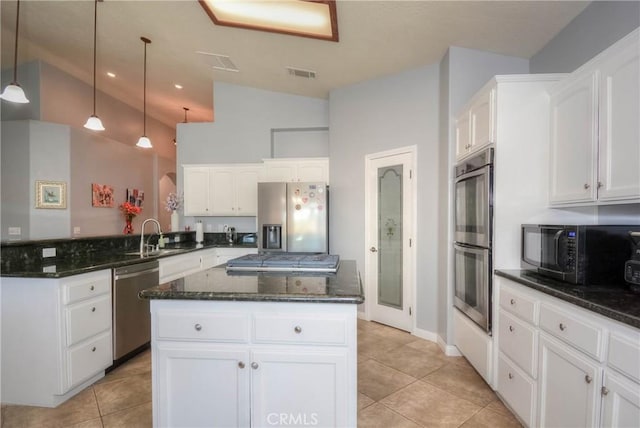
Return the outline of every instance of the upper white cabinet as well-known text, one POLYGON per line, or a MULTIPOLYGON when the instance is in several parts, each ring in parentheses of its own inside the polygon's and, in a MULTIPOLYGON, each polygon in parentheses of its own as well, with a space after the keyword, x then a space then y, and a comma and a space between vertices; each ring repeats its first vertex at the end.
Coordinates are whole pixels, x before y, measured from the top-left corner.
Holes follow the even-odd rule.
POLYGON ((495 115, 496 109, 496 91, 494 86, 486 86, 474 96, 463 110, 456 121, 456 158, 459 160, 489 144, 495 143, 496 137, 495 115))
POLYGON ((289 158, 287 159, 264 159, 265 171, 264 182, 322 182, 329 183, 329 162, 328 158, 289 158))
POLYGON ((640 110, 640 47, 638 42, 639 30, 636 30, 573 73, 551 90, 550 181, 549 201, 551 205, 585 205, 597 203, 628 202, 640 202, 640 169, 637 164, 640 157, 640 129, 638 122, 640 110))
POLYGON ((184 212, 186 216, 255 216, 257 212, 257 184, 260 180, 263 172, 263 166, 259 164, 241 164, 237 165, 204 166, 200 165, 184 165, 184 212))

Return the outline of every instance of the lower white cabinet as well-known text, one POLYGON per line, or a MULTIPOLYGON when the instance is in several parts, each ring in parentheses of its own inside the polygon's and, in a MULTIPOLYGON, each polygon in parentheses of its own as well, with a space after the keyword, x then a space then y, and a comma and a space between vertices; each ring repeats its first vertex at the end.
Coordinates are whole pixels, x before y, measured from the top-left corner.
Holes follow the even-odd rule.
POLYGON ((356 305, 313 303, 191 301, 152 300, 151 304, 153 365, 153 400, 154 426, 226 427, 237 426, 307 426, 348 427, 357 425, 356 347, 356 305), (239 326, 228 331, 225 326, 239 326))
POLYGON ((539 384, 539 425, 546 427, 593 427, 598 425, 599 400, 602 372, 599 366, 571 348, 541 332, 539 356, 540 363, 539 384))
POLYGON ((607 427, 636 427, 640 426, 640 389, 638 384, 630 381, 614 372, 607 372, 605 375, 602 390, 602 426, 607 427))
POLYGON ((159 258, 159 279, 160 283, 168 282, 202 270, 202 251, 195 251, 169 257, 159 258))
POLYGON ((52 407, 56 407, 105 375, 104 371, 113 363, 112 339, 111 269, 62 278, 2 278, 2 301, 1 316, 2 334, 1 361, 2 403, 52 407))

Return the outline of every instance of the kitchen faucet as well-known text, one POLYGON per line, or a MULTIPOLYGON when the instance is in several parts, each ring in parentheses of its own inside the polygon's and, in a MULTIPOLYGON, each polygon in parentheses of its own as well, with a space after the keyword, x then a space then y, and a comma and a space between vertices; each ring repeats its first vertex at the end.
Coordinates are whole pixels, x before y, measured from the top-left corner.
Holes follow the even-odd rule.
POLYGON ((144 241, 144 229, 147 222, 152 222, 156 224, 157 230, 159 237, 159 241, 163 239, 160 223, 156 219, 152 218, 147 218, 142 224, 141 230, 140 245, 140 256, 142 257, 144 253, 145 248, 144 241))

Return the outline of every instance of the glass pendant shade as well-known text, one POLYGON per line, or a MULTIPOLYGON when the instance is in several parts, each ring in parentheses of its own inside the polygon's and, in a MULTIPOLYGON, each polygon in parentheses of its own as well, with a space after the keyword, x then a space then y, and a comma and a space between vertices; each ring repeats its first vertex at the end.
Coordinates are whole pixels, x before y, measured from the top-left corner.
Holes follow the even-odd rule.
POLYGON ((105 130, 105 129, 101 121, 97 116, 93 115, 92 115, 88 118, 87 122, 84 125, 85 128, 96 131, 101 131, 105 130))
POLYGON ((140 137, 136 145, 137 147, 146 148, 152 148, 152 145, 150 139, 146 136, 144 135, 140 137))
POLYGON ((29 103, 29 100, 27 99, 23 90, 17 82, 13 82, 5 87, 4 91, 0 94, 0 98, 1 98, 7 101, 18 103, 29 103))

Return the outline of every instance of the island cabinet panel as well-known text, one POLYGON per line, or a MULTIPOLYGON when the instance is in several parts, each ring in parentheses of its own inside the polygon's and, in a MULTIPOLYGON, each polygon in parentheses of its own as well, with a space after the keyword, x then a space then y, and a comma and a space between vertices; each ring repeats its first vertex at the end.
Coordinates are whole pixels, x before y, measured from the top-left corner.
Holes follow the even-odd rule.
POLYGON ((226 427, 305 426, 352 427, 357 425, 356 305, 331 303, 269 302, 251 301, 235 302, 208 300, 167 300, 151 300, 152 324, 153 393, 154 426, 226 427), (214 326, 226 326, 232 333, 224 334, 214 326), (200 337, 208 331, 219 333, 200 337))

